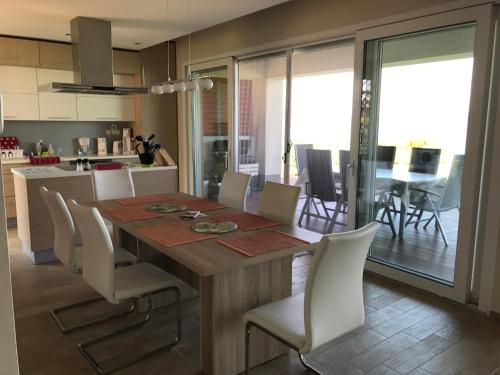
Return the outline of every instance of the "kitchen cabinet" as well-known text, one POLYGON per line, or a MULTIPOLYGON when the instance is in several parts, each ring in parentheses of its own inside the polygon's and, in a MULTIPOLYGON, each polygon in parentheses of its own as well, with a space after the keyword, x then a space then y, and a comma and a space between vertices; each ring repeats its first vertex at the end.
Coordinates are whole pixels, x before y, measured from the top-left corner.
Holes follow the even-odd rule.
POLYGON ((92 95, 77 95, 77 115, 79 121, 129 121, 127 122, 135 121, 135 101, 133 97, 127 96, 114 96, 92 95))
POLYGON ((24 120, 33 121, 40 120, 39 111, 38 94, 27 94, 11 93, 5 92, 7 93, 3 93, 3 101, 4 107, 3 112, 5 120, 24 120))
POLYGON ((113 85, 115 86, 128 87, 134 87, 135 85, 135 80, 133 75, 121 74, 113 74, 113 85))
POLYGON ((22 66, 31 67, 38 67, 40 63, 39 52, 39 42, 31 40, 6 37, 0 37, 0 65, 22 66))
POLYGON ((29 93, 36 94, 38 91, 36 68, 32 68, 9 66, 0 66, 0 90, 9 93, 29 93))
POLYGON ((39 119, 47 121, 77 121, 77 103, 75 94, 57 93, 52 93, 40 92, 38 96, 39 106, 39 119))
POLYGON ((139 54, 138 52, 118 50, 113 50, 113 72, 117 74, 129 74, 133 75, 136 74, 140 74, 140 70, 139 54))
POLYGON ((23 164, 2 164, 1 166, 3 177, 4 196, 6 217, 8 219, 12 219, 16 218, 16 209, 15 192, 13 178, 12 168, 19 168, 23 167, 23 164))
MULTIPOLYGON (((41 91, 38 95, 40 115, 40 120, 53 121, 77 121, 77 102, 75 94, 67 93, 57 93, 41 91)), ((46 69, 37 69, 37 77, 39 89, 43 91, 43 87, 52 82, 74 83, 73 71, 46 69)))
POLYGON ((72 71, 73 68, 72 44, 50 42, 40 41, 39 44, 40 68, 54 69, 72 71))

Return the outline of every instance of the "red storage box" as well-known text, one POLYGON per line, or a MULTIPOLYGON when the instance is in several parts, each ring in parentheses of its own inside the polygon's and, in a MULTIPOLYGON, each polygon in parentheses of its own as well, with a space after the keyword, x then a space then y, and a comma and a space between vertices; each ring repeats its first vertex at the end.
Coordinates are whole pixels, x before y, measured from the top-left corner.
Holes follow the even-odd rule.
POLYGON ((122 167, 122 163, 118 162, 110 162, 106 163, 97 163, 94 165, 94 169, 97 170, 114 170, 121 169, 122 167))

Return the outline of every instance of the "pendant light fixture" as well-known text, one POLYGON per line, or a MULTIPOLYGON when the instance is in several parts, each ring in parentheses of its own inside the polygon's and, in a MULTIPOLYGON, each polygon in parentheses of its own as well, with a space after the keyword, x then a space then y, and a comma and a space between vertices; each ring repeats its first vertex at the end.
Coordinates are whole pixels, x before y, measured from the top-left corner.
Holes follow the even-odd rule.
MULTIPOLYGON (((190 7, 190 0, 187 0, 188 41, 188 55, 187 78, 183 80, 178 80, 172 81, 170 77, 170 40, 167 41, 167 50, 168 48, 167 56, 168 62, 167 60, 168 81, 154 84, 151 88, 151 93, 161 95, 166 93, 169 94, 176 92, 182 93, 186 91, 196 91, 200 89, 207 90, 213 88, 213 82, 209 75, 194 78, 192 77, 191 70, 191 30, 190 7)), ((166 0, 167 25, 168 24, 169 0, 166 0)))

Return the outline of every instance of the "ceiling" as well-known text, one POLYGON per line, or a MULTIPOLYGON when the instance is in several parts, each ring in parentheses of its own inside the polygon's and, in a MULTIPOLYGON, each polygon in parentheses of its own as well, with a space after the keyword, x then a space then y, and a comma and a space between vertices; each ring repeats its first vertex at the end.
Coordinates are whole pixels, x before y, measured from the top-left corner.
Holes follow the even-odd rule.
MULTIPOLYGON (((153 45, 184 35, 188 33, 187 10, 188 0, 168 0, 169 12, 167 23, 167 0, 28 0, 0 0, 0 34, 63 41, 70 41, 70 36, 66 35, 70 30, 69 21, 76 16, 82 16, 106 19, 112 22, 112 31, 113 47, 138 50, 153 45)), ((285 2, 290 0, 190 0, 191 31, 196 31, 285 2)))

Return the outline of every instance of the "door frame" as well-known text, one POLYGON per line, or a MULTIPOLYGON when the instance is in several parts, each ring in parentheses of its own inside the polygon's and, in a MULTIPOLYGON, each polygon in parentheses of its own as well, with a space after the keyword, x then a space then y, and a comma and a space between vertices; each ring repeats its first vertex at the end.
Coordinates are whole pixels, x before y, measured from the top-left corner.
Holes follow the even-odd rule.
MULTIPOLYGON (((386 25, 361 30, 356 33, 354 86, 352 123, 350 171, 349 190, 357 192, 358 178, 358 163, 362 84, 364 63, 365 42, 372 40, 449 26, 475 22, 476 28, 474 51, 474 59, 467 131, 466 149, 461 196, 461 213, 459 221, 459 239, 456 252, 454 285, 452 287, 439 282, 409 273, 368 259, 364 269, 437 294, 462 303, 468 302, 471 288, 473 256, 476 243, 476 225, 478 214, 474 207, 478 208, 482 173, 483 151, 487 119, 489 83, 492 57, 494 29, 494 5, 488 4, 450 11, 386 25)), ((356 215, 348 215, 348 227, 352 230, 355 226, 356 215)), ((357 194, 349 194, 349 207, 356 207, 357 194)))
MULTIPOLYGON (((230 171, 234 171, 234 160, 233 156, 235 152, 233 148, 235 136, 234 126, 235 110, 235 59, 231 57, 224 58, 195 64, 191 64, 191 72, 195 72, 223 68, 227 68, 227 98, 228 104, 227 108, 228 130, 228 166, 230 171)), ((193 130, 192 104, 193 106, 192 96, 186 92, 186 126, 185 130, 188 154, 186 158, 188 175, 187 193, 193 194, 195 185, 194 176, 194 163, 192 149, 201 145, 194 145, 192 128, 193 130)), ((186 77, 188 73, 188 65, 184 66, 186 77)))

